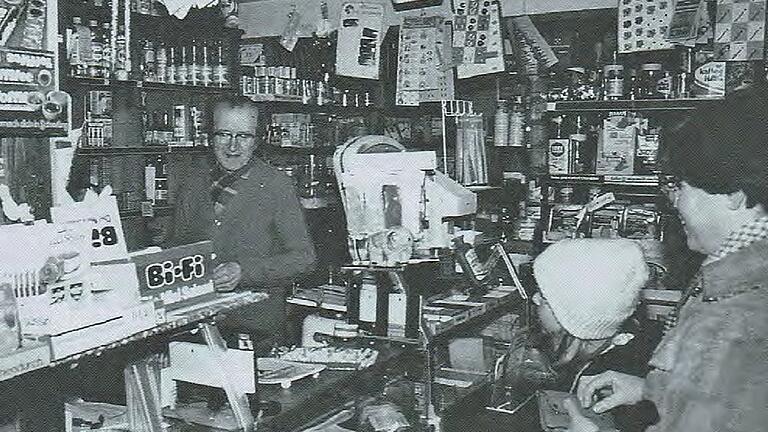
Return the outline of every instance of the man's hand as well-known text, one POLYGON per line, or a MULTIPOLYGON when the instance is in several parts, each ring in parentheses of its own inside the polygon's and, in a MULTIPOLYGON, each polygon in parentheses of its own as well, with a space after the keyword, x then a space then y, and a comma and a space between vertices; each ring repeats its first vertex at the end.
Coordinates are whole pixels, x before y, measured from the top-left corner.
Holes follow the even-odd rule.
POLYGON ((643 390, 645 383, 644 378, 634 376, 613 371, 608 371, 598 375, 592 376, 585 376, 580 379, 577 394, 581 405, 586 408, 591 406, 594 412, 601 413, 621 405, 630 405, 640 402, 643 398, 643 390), (592 407, 594 395, 604 393, 609 395, 596 402, 592 407))
POLYGON ((567 432, 598 432, 599 428, 596 424, 582 414, 574 398, 569 397, 562 402, 569 415, 570 421, 567 432))
POLYGON ((218 265, 214 270, 213 280, 216 291, 223 292, 229 292, 234 290, 239 283, 242 277, 242 271, 240 265, 235 262, 227 262, 218 265))

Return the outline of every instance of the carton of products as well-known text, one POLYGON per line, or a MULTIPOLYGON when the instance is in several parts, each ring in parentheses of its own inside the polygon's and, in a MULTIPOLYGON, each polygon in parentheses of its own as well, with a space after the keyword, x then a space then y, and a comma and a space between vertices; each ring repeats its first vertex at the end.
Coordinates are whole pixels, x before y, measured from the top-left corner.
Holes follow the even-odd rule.
POLYGON ((548 159, 549 173, 552 174, 569 174, 573 172, 573 155, 572 155, 570 142, 568 138, 549 139, 548 159))
POLYGON ((627 117, 623 116, 613 116, 604 120, 598 143, 598 151, 596 163, 596 174, 609 175, 632 175, 634 172, 634 161, 637 132, 636 124, 627 117))
POLYGON ((726 88, 726 62, 708 62, 696 68, 694 75, 694 79, 691 88, 691 95, 696 98, 719 98, 724 97, 726 88))

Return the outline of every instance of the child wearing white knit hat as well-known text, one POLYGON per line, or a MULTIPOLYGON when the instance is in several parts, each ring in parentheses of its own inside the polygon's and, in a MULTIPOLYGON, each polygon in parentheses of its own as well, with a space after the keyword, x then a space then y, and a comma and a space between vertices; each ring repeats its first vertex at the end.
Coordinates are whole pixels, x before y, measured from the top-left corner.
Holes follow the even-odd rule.
MULTIPOLYGON (((533 272, 540 291, 533 296, 542 329, 547 336, 553 356, 553 365, 560 376, 560 389, 573 392, 580 376, 598 373, 608 368, 626 370, 636 374, 647 373, 647 360, 654 344, 647 340, 648 334, 641 334, 639 339, 630 332, 623 332, 625 323, 634 313, 638 304, 641 290, 648 281, 649 271, 641 248, 635 241, 624 239, 576 239, 562 241, 552 245, 535 259, 533 272)), ((658 419, 655 409, 650 403, 631 407, 623 407, 613 414, 619 430, 630 432, 643 430, 658 419)))
POLYGON ((613 336, 620 326, 635 310, 641 289, 647 281, 649 273, 642 250, 636 242, 624 239, 579 239, 561 241, 548 248, 534 261, 534 274, 541 293, 557 319, 564 329, 574 336, 583 339, 603 339, 613 336))

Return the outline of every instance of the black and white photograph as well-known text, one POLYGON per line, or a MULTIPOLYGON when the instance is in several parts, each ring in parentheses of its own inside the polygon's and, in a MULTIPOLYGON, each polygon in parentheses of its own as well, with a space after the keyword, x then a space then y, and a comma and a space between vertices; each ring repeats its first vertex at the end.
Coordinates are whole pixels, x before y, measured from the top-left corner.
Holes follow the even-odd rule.
POLYGON ((0 0, 0 432, 768 432, 768 58, 766 0, 0 0))

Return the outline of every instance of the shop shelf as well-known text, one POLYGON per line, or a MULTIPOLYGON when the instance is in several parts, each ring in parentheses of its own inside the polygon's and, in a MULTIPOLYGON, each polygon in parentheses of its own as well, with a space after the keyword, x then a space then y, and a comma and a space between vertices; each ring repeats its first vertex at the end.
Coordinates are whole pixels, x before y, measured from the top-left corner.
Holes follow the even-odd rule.
POLYGON ((106 90, 113 88, 133 88, 151 91, 171 91, 188 92, 208 94, 226 94, 235 92, 233 87, 222 87, 200 86, 172 84, 157 82, 147 82, 135 80, 121 80, 106 78, 74 77, 65 77, 66 86, 83 86, 106 90))
MULTIPOLYGON (((121 218, 125 219, 130 218, 143 217, 145 213, 141 210, 120 210, 120 214, 121 218)), ((172 206, 153 206, 152 211, 153 216, 159 216, 168 215, 172 212, 173 208, 172 206)))
POLYGON ((592 101, 569 101, 547 102, 547 111, 554 112, 597 112, 620 111, 686 111, 721 100, 718 98, 689 98, 685 99, 664 99, 630 100, 592 101))
MULTIPOLYGON (((4 366, 5 373, 0 376, 0 381, 47 367, 65 364, 72 364, 86 357, 93 357, 98 356, 110 350, 126 346, 126 345, 173 332, 197 323, 209 320, 219 313, 262 301, 267 298, 267 294, 252 292, 245 293, 225 294, 218 293, 207 299, 194 304, 182 311, 178 311, 168 317, 166 322, 151 328, 125 337, 117 338, 113 341, 97 347, 62 358, 51 361, 51 350, 48 339, 33 343, 11 353, 5 354, 0 357, 0 365, 4 366)), ((88 337, 86 329, 83 337, 88 337)), ((119 321, 117 321, 115 327, 119 327, 119 321)))
POLYGON ((181 146, 177 147, 159 146, 146 146, 144 147, 81 147, 77 148, 76 153, 82 156, 118 156, 141 155, 174 154, 206 154, 210 152, 209 146, 201 146, 185 147, 181 146))
POLYGON ((293 111, 314 114, 341 115, 350 116, 359 115, 363 115, 380 110, 380 108, 373 106, 352 106, 330 105, 319 105, 311 103, 307 104, 302 103, 301 96, 265 95, 249 95, 248 97, 255 102, 267 107, 272 111, 287 112, 293 111))
POLYGON ((286 146, 266 145, 262 148, 267 152, 274 154, 308 155, 323 155, 328 156, 333 155, 336 149, 336 146, 322 146, 308 147, 286 146))
POLYGON ((545 182, 552 184, 588 184, 611 185, 650 187, 657 187, 661 184, 658 175, 603 175, 585 174, 581 175, 571 174, 551 174, 545 177, 545 182))

